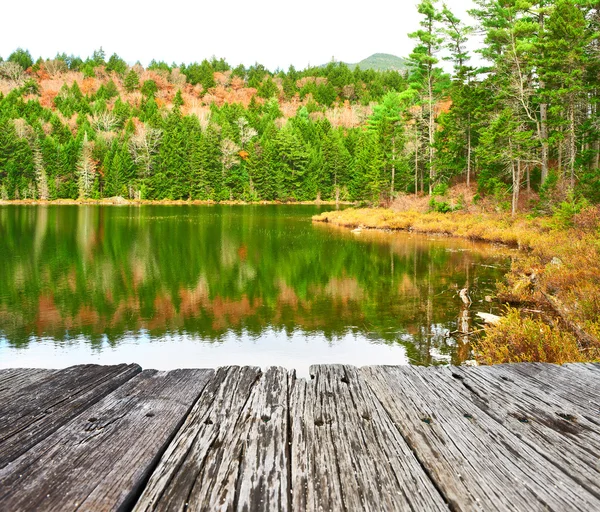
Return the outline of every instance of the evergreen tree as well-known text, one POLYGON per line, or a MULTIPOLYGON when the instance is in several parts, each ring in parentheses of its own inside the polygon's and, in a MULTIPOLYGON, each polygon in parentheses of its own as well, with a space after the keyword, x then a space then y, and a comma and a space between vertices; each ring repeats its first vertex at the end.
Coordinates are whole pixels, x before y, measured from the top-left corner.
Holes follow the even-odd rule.
POLYGON ((566 139, 567 167, 569 174, 570 187, 573 191, 575 184, 575 168, 578 155, 577 126, 580 102, 585 98, 586 92, 584 77, 586 66, 586 49, 587 43, 586 22, 582 12, 575 2, 571 0, 558 0, 552 13, 547 21, 544 45, 544 53, 546 60, 546 64, 543 70, 544 81, 549 89, 547 93, 555 119, 553 129, 560 132, 564 133, 566 139))
POLYGON ((135 70, 131 69, 127 74, 124 82, 124 86, 127 92, 132 92, 139 88, 139 77, 135 70))
POLYGON ((13 62, 19 65, 23 70, 27 70, 29 68, 33 66, 33 60, 31 55, 29 51, 21 48, 17 48, 14 52, 9 55, 7 62, 13 62))
POLYGON ((439 61, 436 55, 440 50, 443 39, 440 34, 440 29, 438 25, 440 21, 440 14, 435 6, 436 0, 421 0, 417 7, 419 13, 422 17, 420 24, 422 28, 408 35, 418 41, 410 57, 416 69, 413 75, 415 82, 420 90, 423 98, 423 107, 426 111, 427 116, 428 136, 429 195, 431 195, 436 178, 436 171, 434 167, 434 137, 436 128, 435 111, 434 107, 436 100, 434 95, 436 74, 435 66, 439 61))

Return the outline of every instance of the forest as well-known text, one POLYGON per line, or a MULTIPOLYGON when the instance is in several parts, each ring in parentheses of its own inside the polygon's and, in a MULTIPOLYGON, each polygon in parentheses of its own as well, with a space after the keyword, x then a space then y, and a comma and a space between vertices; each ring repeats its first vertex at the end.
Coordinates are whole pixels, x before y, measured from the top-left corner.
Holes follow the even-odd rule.
MULTIPOLYGON (((130 65, 114 53, 109 58, 101 48, 85 59, 65 54, 34 60, 28 50, 19 48, 0 62, 0 200, 98 199, 119 196, 129 199, 228 201, 351 201, 372 204, 388 203, 400 194, 436 195, 458 181, 477 188, 476 197, 490 196, 507 212, 531 207, 543 212, 564 201, 577 205, 600 202, 600 42, 600 4, 588 0, 475 0, 471 27, 435 0, 422 0, 417 7, 421 21, 410 36, 414 43, 407 70, 380 71, 355 69, 334 61, 319 67, 270 71, 260 64, 235 67, 217 57, 187 64, 158 62, 130 65)), ((431 205, 441 211, 461 206, 433 201, 431 205)))

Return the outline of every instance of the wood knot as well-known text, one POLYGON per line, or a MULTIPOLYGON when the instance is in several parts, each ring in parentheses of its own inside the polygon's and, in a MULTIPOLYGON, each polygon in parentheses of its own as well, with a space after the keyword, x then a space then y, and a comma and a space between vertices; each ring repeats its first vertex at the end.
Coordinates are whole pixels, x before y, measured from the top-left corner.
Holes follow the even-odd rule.
POLYGON ((563 419, 564 419, 570 422, 575 422, 577 421, 577 417, 574 415, 566 413, 557 412, 556 414, 563 419))

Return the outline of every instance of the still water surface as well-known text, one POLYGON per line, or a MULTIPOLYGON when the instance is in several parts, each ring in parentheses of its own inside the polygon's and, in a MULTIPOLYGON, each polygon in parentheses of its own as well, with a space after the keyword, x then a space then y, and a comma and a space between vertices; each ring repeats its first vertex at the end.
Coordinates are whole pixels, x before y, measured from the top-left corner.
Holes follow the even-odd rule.
POLYGON ((72 364, 136 362, 147 368, 210 367, 233 364, 283 365, 306 377, 310 363, 381 364, 421 364, 458 363, 471 357, 468 338, 455 331, 470 330, 475 311, 492 311, 494 306, 485 301, 508 264, 506 252, 466 241, 409 234, 364 231, 357 233, 311 222, 311 215, 332 207, 294 206, 0 206, 0 367, 64 367, 72 364), (466 310, 456 292, 468 284, 474 305, 466 310))

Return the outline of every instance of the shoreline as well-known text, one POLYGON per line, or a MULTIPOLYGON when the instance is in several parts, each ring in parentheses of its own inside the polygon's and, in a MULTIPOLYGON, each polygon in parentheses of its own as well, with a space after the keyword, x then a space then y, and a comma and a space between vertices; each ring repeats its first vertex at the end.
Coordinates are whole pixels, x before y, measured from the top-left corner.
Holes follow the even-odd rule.
POLYGON ((20 205, 35 206, 82 205, 125 206, 161 205, 170 206, 178 206, 201 205, 205 206, 224 205, 246 205, 250 206, 259 205, 287 205, 291 206, 298 205, 331 206, 354 206, 356 203, 344 201, 293 201, 286 202, 282 201, 270 201, 264 200, 252 202, 238 201, 189 200, 151 200, 141 199, 133 200, 120 197, 112 197, 114 198, 92 199, 65 199, 43 200, 32 199, 16 200, 0 200, 0 206, 20 205))
POLYGON ((505 245, 519 249, 503 282, 497 284, 497 298, 508 307, 501 323, 486 327, 486 336, 475 342, 474 352, 480 363, 491 364, 514 362, 589 362, 600 361, 600 318, 595 310, 600 296, 600 277, 600 245, 595 231, 575 228, 558 228, 552 224, 552 218, 533 218, 486 213, 471 214, 462 212, 448 213, 401 211, 380 208, 372 209, 349 209, 327 212, 313 216, 313 222, 325 223, 355 230, 405 231, 423 234, 436 234, 505 245), (552 311, 553 318, 538 319, 523 317, 518 314, 532 305, 552 311))

